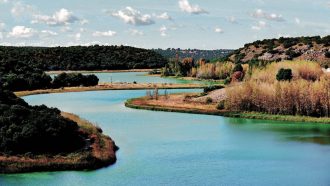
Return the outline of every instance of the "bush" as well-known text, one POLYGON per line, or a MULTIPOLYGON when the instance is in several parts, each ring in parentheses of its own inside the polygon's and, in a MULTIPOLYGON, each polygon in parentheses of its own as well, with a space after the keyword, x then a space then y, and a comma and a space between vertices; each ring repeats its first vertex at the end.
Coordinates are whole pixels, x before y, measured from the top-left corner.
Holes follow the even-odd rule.
POLYGON ((230 84, 231 80, 230 76, 229 78, 228 76, 224 81, 225 86, 226 85, 230 84))
POLYGON ((281 68, 278 72, 276 76, 276 79, 279 81, 289 81, 291 80, 293 76, 292 75, 292 71, 291 69, 287 69, 281 68))
POLYGON ((242 72, 243 70, 243 68, 241 64, 237 64, 237 66, 236 64, 233 70, 233 72, 237 72, 238 71, 242 72))
POLYGON ((54 78, 53 83, 53 87, 56 88, 72 86, 94 86, 98 84, 99 79, 94 74, 88 75, 83 75, 80 73, 71 73, 69 74, 65 73, 61 73, 54 78))
POLYGON ((225 109, 225 100, 221 100, 217 105, 217 107, 215 107, 219 110, 221 110, 225 109))
POLYGON ((326 52, 325 53, 325 57, 330 58, 330 52, 328 51, 326 52))
POLYGON ((212 85, 204 88, 204 93, 207 93, 211 91, 224 88, 222 85, 212 85))
POLYGON ((213 102, 212 98, 208 97, 206 99, 206 103, 209 104, 213 102))

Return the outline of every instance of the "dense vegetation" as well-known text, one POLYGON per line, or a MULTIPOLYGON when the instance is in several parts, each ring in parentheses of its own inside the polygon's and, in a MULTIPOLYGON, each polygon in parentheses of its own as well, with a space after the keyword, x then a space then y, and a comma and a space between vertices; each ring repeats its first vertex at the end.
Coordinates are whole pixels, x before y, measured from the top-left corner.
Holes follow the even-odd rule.
POLYGON ((251 75, 246 77, 244 83, 227 89, 227 93, 226 108, 230 110, 241 111, 254 111, 272 114, 294 115, 298 115, 320 117, 330 117, 330 75, 323 72, 319 64, 315 62, 299 61, 289 62, 273 63, 261 68, 253 68, 251 75), (280 69, 285 69, 287 70, 282 70, 281 75, 278 75, 280 69), (281 78, 277 79, 276 75, 281 76, 281 78), (281 81, 287 79, 292 81, 281 81))
POLYGON ((0 63, 0 79, 3 83, 3 88, 13 91, 31 90, 40 89, 53 88, 57 88, 69 86, 93 86, 98 84, 98 78, 94 75, 70 74, 61 74, 57 76, 54 80, 48 75, 41 69, 32 64, 31 65, 17 60, 2 60, 0 63))
POLYGON ((156 52, 149 50, 125 46, 101 46, 96 45, 92 46, 83 46, 61 47, 14 47, 0 46, 0 61, 10 61, 14 59, 27 65, 36 67, 42 70, 93 70, 126 69, 156 68, 162 67, 166 64, 166 59, 156 52))
POLYGON ((0 152, 7 154, 22 154, 26 153, 37 154, 54 154, 72 152, 81 149, 85 143, 83 137, 78 130, 78 127, 76 123, 61 116, 59 110, 54 108, 48 108, 44 105, 40 106, 30 106, 23 100, 15 96, 12 92, 0 89, 0 152))
POLYGON ((169 48, 164 50, 162 49, 152 49, 156 52, 160 54, 164 57, 168 59, 180 57, 178 58, 189 58, 200 59, 202 58, 208 60, 217 60, 221 59, 225 57, 233 51, 234 50, 225 49, 213 50, 209 50, 189 49, 179 49, 169 48))
POLYGON ((62 73, 56 76, 55 77, 52 83, 52 87, 55 88, 65 87, 76 86, 93 86, 97 85, 99 80, 97 76, 93 74, 87 75, 83 75, 80 73, 62 73))

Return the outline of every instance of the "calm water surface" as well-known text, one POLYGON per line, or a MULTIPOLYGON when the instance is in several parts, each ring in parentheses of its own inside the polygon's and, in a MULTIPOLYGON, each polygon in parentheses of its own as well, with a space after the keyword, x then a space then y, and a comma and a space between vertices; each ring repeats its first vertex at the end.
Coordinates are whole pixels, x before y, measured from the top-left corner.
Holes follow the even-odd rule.
MULTIPOLYGON (((145 90, 122 90, 120 91, 106 91, 71 93, 40 95, 29 96, 24 98, 29 104, 44 104, 77 114, 101 126, 105 134, 110 135, 121 149, 117 152, 118 162, 112 166, 94 171, 74 171, 0 175, 0 185, 29 185, 33 186, 44 185, 77 185, 81 186, 88 185, 205 185, 286 185, 294 186, 311 185, 323 186, 330 185, 330 128, 324 125, 312 126, 300 123, 296 124, 280 122, 226 118, 215 116, 159 112, 130 109, 124 106, 124 100, 134 97, 145 96, 145 90)), ((170 90, 178 93, 185 90, 170 90)))

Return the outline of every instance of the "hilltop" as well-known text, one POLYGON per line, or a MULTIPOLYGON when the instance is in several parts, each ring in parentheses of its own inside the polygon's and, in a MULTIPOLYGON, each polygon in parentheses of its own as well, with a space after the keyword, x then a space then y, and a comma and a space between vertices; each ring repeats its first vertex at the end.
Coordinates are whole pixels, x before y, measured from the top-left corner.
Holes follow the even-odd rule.
POLYGON ((154 49, 152 50, 161 55, 165 58, 169 59, 172 58, 176 58, 177 53, 178 55, 178 57, 181 58, 193 58, 197 60, 199 59, 214 60, 218 60, 228 55, 233 52, 233 50, 227 49, 210 50, 190 49, 179 49, 181 48, 176 49, 172 48, 168 48, 169 49, 154 49))
POLYGON ((82 46, 60 47, 24 47, 0 46, 0 65, 3 66, 3 62, 15 60, 30 66, 37 67, 42 70, 112 70, 156 68, 162 67, 166 64, 167 60, 159 54, 151 50, 144 49, 126 46, 104 46, 95 45, 91 46, 82 46))
POLYGON ((245 44, 244 47, 237 50, 227 58, 232 61, 238 63, 246 63, 252 60, 272 61, 293 60, 300 60, 315 61, 319 62, 323 66, 330 65, 330 36, 321 37, 319 36, 314 36, 312 37, 304 37, 286 38, 282 37, 278 39, 266 39, 261 41, 259 40, 252 43, 245 44))

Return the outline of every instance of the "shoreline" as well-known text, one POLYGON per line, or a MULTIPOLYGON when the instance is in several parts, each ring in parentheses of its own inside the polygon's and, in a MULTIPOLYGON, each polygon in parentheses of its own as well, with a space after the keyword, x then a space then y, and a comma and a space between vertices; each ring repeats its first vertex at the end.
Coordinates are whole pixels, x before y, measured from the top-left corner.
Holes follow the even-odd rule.
POLYGON ((185 77, 169 76, 162 76, 159 74, 146 74, 146 76, 157 77, 170 78, 179 80, 190 81, 196 81, 208 83, 213 84, 223 84, 224 82, 224 80, 220 80, 206 79, 201 79, 194 77, 185 77))
POLYGON ((42 89, 27 91, 20 91, 14 92, 16 96, 20 97, 39 94, 59 93, 74 92, 94 91, 111 90, 139 90, 156 89, 154 88, 163 89, 198 89, 206 87, 204 86, 206 85, 194 84, 182 84, 160 83, 136 83, 138 84, 130 83, 102 83, 98 85, 90 87, 68 87, 57 89, 42 89))
MULTIPOLYGON (((181 103, 177 103, 176 106, 156 103, 153 101, 151 101, 145 97, 136 98, 130 99, 125 102, 125 106, 130 108, 147 110, 156 111, 174 112, 185 113, 196 114, 213 115, 227 117, 235 118, 254 119, 262 120, 281 121, 298 122, 311 123, 326 124, 330 124, 330 118, 321 118, 302 116, 280 115, 276 115, 266 114, 254 112, 239 112, 224 110, 220 110, 216 109, 216 105, 214 104, 208 107, 203 108, 203 105, 186 104, 181 103)), ((158 98, 162 100, 162 97, 158 98)))
POLYGON ((67 73, 112 73, 129 72, 149 72, 153 70, 154 69, 129 69, 125 70, 60 70, 56 71, 58 70, 52 71, 45 71, 45 73, 50 75, 64 73, 64 72, 67 73))
POLYGON ((108 166, 114 164, 116 161, 116 155, 115 153, 118 149, 113 140, 108 136, 102 134, 102 130, 90 122, 81 118, 76 115, 71 113, 61 112, 61 115, 66 118, 72 120, 76 122, 80 128, 81 132, 87 135, 89 140, 92 141, 87 148, 78 152, 74 152, 64 155, 61 154, 57 155, 38 155, 34 156, 28 155, 18 155, 14 156, 2 155, 0 157, 0 174, 26 173, 30 172, 53 171, 83 170, 94 170, 108 166))

